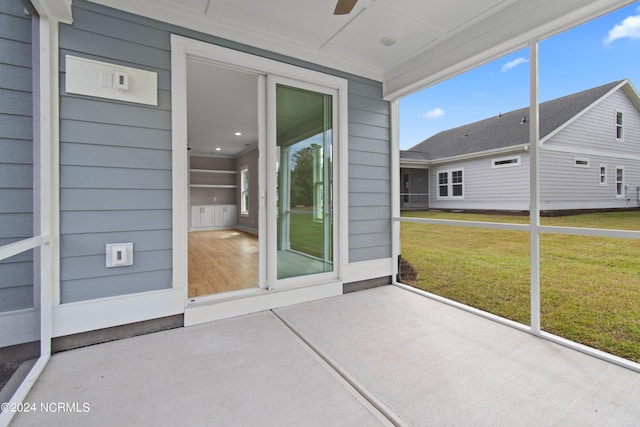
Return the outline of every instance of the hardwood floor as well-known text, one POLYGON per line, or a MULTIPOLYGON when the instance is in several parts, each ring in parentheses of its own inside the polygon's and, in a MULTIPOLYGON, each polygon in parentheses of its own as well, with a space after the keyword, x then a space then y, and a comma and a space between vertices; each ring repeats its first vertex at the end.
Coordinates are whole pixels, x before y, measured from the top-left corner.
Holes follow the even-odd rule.
POLYGON ((258 287, 258 243, 257 236, 240 230, 214 230, 212 231, 204 231, 190 232, 188 237, 189 251, 189 282, 188 297, 194 297, 229 291, 258 287))

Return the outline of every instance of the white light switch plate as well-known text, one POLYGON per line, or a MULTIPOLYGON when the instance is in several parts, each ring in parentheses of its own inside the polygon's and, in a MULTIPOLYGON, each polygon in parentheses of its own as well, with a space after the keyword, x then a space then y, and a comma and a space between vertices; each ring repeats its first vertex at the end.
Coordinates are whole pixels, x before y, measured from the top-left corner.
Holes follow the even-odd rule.
POLYGON ((158 92, 157 73, 155 72, 77 57, 70 55, 65 55, 65 89, 67 93, 71 93, 149 105, 158 105, 158 92))

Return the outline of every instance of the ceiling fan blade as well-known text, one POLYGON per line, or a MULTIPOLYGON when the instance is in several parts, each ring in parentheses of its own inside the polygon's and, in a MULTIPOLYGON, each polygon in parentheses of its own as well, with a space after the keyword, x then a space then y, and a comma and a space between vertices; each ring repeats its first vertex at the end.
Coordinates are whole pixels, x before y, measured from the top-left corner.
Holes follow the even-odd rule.
POLYGON ((334 15, 342 15, 349 14, 352 10, 357 2, 357 0, 338 0, 334 11, 334 15))

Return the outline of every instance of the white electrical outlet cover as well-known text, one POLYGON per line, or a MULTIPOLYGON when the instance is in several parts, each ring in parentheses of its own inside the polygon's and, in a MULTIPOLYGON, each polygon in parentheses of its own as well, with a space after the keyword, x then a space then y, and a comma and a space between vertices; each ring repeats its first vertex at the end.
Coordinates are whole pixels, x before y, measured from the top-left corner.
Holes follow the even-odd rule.
POLYGON ((131 242, 129 243, 124 243, 106 244, 106 255, 105 264, 107 268, 127 266, 133 265, 133 243, 131 242))

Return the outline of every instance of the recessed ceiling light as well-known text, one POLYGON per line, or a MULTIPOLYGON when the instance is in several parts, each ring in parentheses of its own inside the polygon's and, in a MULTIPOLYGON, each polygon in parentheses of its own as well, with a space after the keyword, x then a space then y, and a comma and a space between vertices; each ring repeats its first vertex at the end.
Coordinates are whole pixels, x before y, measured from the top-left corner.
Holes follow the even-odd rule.
POLYGON ((233 134, 236 136, 241 136, 242 134, 242 133, 238 131, 233 134))
POLYGON ((216 147, 215 150, 217 151, 221 151, 221 148, 220 147, 216 147))
POLYGON ((395 37, 391 36, 384 36, 380 41, 381 44, 385 46, 393 46, 395 43, 396 45, 397 40, 395 37))

